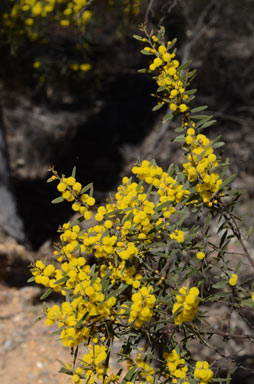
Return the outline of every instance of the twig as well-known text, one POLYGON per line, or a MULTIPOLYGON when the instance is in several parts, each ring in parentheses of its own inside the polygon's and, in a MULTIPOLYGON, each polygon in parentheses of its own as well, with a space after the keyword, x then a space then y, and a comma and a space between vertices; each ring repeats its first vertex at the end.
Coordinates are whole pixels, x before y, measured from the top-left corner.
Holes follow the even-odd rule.
POLYGON ((149 23, 148 22, 149 13, 152 11, 153 4, 154 0, 150 0, 145 14, 145 24, 149 23))
POLYGON ((254 262, 248 250, 243 241, 242 236, 240 232, 237 224, 233 215, 232 216, 229 212, 225 212, 224 215, 224 217, 231 229, 233 233, 236 237, 241 245, 250 263, 250 264, 254 271, 254 262))
MULTIPOLYGON (((161 18, 158 24, 160 26, 162 25, 165 19, 171 12, 173 8, 177 5, 178 1, 179 0, 173 0, 172 3, 173 4, 170 4, 166 13, 166 15, 161 18)), ((166 7, 166 5, 164 5, 161 10, 163 10, 164 7, 166 7)))
MULTIPOLYGON (((190 55, 190 51, 194 44, 201 38, 208 26, 209 25, 213 23, 218 17, 216 14, 210 19, 208 23, 205 23, 205 19, 208 14, 212 8, 214 5, 215 7, 216 1, 214 0, 209 3, 208 4, 200 15, 192 32, 192 38, 185 46, 183 50, 183 62, 185 62, 189 59, 190 55)), ((185 4, 183 5, 180 3, 183 7, 185 4)))

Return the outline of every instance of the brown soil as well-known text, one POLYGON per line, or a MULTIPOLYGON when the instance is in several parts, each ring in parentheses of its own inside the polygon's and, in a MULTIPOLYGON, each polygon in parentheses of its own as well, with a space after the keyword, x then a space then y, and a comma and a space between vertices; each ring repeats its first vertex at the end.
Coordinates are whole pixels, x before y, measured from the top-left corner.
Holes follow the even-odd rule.
POLYGON ((67 362, 70 361, 69 352, 50 334, 51 330, 45 325, 43 320, 35 322, 36 317, 40 314, 41 308, 41 304, 33 305, 33 302, 41 291, 36 287, 12 288, 0 285, 0 343, 1 347, 0 352, 0 380, 1 384, 8 384, 12 383, 23 384, 47 384, 65 384, 73 382, 67 375, 57 373, 61 366, 57 359, 67 362))

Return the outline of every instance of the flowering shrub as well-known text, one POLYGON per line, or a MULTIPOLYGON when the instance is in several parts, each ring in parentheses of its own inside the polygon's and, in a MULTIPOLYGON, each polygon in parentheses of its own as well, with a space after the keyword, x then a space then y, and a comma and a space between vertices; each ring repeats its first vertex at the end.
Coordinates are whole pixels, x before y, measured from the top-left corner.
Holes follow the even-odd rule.
POLYGON ((59 77, 59 72, 63 75, 70 72, 82 75, 82 73, 90 71, 92 67, 91 53, 89 47, 96 35, 95 31, 89 32, 89 28, 99 16, 100 8, 104 7, 104 14, 114 10, 119 10, 119 14, 124 19, 125 16, 136 15, 139 11, 141 0, 104 0, 100 1, 90 0, 7 0, 2 6, 0 18, 0 41, 7 42, 10 46, 12 53, 17 52, 23 53, 22 50, 29 43, 29 54, 33 60, 31 64, 35 74, 40 75, 40 81, 44 82, 46 78, 52 78, 55 71, 59 77), (68 54, 62 48, 63 42, 67 48, 68 54))
POLYGON ((193 349, 193 343, 197 342, 210 348, 210 353, 225 357, 211 342, 214 335, 233 339, 239 337, 253 341, 253 335, 237 335, 231 327, 230 322, 220 330, 220 325, 210 321, 209 306, 213 303, 226 305, 246 319, 244 308, 254 309, 253 278, 243 282, 237 274, 240 264, 233 266, 229 263, 227 247, 232 240, 237 240, 243 249, 241 263, 248 262, 253 268, 253 261, 247 250, 234 210, 239 194, 230 187, 233 176, 225 177, 228 165, 222 161, 215 150, 223 144, 217 140, 210 141, 201 131, 215 123, 211 116, 198 114, 207 107, 190 108, 189 104, 194 98, 195 90, 188 89, 195 72, 189 70, 189 63, 181 64, 176 58, 175 40, 165 43, 163 27, 157 35, 150 34, 142 27, 145 37, 134 36, 146 45, 142 52, 153 57, 148 68, 140 71, 152 74, 159 87, 154 95, 158 100, 155 110, 167 104, 171 111, 166 115, 165 120, 180 116, 180 126, 175 130, 182 133, 173 140, 182 144, 185 158, 181 169, 172 164, 165 171, 154 161, 145 160, 132 166, 132 177, 124 177, 114 196, 109 196, 105 204, 97 206, 93 194, 93 185, 82 186, 76 179, 75 169, 70 177, 61 176, 53 169, 49 182, 58 181, 57 188, 61 195, 52 202, 70 201, 73 210, 78 216, 76 220, 63 224, 60 229, 61 234, 54 252, 54 262, 47 264, 37 260, 31 269, 33 277, 29 279, 48 288, 42 296, 44 300, 53 290, 63 296, 63 303, 51 306, 43 306, 47 325, 56 324, 60 341, 73 351, 73 363, 64 363, 60 371, 69 374, 74 383, 148 383, 205 384, 213 381, 217 367, 211 369, 210 362, 199 360, 193 349), (117 358, 123 367, 117 373, 110 371, 110 357, 115 340, 122 344, 117 358), (211 222, 217 218, 221 221, 218 227, 219 241, 212 236, 211 222))

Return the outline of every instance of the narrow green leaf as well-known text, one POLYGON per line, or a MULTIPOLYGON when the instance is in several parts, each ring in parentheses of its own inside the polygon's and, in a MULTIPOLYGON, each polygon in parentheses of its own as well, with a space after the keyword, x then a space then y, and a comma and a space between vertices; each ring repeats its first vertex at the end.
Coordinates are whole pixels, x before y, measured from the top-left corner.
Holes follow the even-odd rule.
POLYGON ((197 91, 197 89, 194 89, 186 91, 185 90, 184 95, 192 95, 196 93, 197 91))
POLYGON ((130 381, 132 381, 132 379, 134 376, 136 371, 136 367, 135 366, 133 367, 129 370, 125 376, 122 381, 122 384, 124 384, 130 381))
POLYGON ((145 55, 154 55, 154 53, 144 50, 141 50, 140 52, 145 55))
POLYGON ((164 85, 165 86, 160 86, 157 90, 157 92, 161 92, 167 89, 168 88, 164 85))
POLYGON ((203 123, 205 124, 200 125, 199 129, 200 127, 200 129, 204 129, 209 127, 215 124, 216 122, 216 120, 210 120, 210 121, 203 123))
MULTIPOLYGON (((165 32, 165 27, 163 26, 161 26, 158 34, 158 40, 162 40, 160 39, 164 38, 165 32)), ((176 40, 175 38, 173 41, 176 40)))
POLYGON ((161 103, 159 104, 158 104, 152 108, 152 111, 156 111, 160 109, 165 105, 161 103))
POLYGON ((40 300, 44 300, 46 298, 52 293, 53 289, 52 288, 48 288, 44 293, 45 294, 41 295, 40 300))
POLYGON ((62 367, 61 369, 60 367, 59 373, 64 373, 68 375, 72 375, 72 371, 71 371, 68 369, 64 367, 62 367))
POLYGON ((80 194, 82 194, 89 190, 90 188, 91 190, 91 188, 93 184, 94 183, 90 183, 84 187, 81 191, 80 194))
POLYGON ((179 127, 175 129, 175 132, 182 132, 186 129, 183 127, 179 127))
POLYGON ((174 38, 171 43, 172 44, 169 44, 167 48, 169 49, 167 50, 171 50, 173 48, 177 41, 177 38, 174 38))
POLYGON ((220 281, 220 282, 213 284, 212 287, 218 289, 226 287, 228 284, 226 281, 220 281))
POLYGON ((52 204, 55 204, 63 202, 64 200, 62 196, 60 196, 56 198, 51 201, 52 204))
POLYGON ((246 307, 253 308, 254 306, 254 304, 252 300, 250 299, 248 300, 246 300, 242 301, 240 305, 242 306, 240 307, 246 307))
POLYGON ((223 146, 224 146, 225 143, 223 142, 218 142, 214 144, 213 147, 215 149, 217 149, 223 146))
POLYGON ((149 73, 149 70, 147 68, 143 68, 141 69, 140 69, 136 72, 143 73, 149 73))
POLYGON ((226 178, 220 186, 220 189, 222 189, 229 184, 230 184, 235 177, 236 175, 234 174, 226 178))
POLYGON ((76 329, 80 327, 84 321, 88 316, 89 313, 87 311, 79 320, 75 325, 75 327, 76 329))
POLYGON ((75 178, 76 174, 76 166, 74 166, 72 172, 71 176, 75 178))
POLYGON ((180 66, 179 66, 177 70, 179 71, 183 70, 188 67, 191 63, 191 61, 188 61, 186 62, 180 66))
POLYGON ((107 297, 109 298, 113 296, 115 297, 119 296, 119 294, 123 292, 128 286, 127 284, 121 284, 118 289, 117 289, 113 291, 111 291, 110 295, 107 297))
POLYGON ((163 121, 164 122, 169 121, 167 120, 172 120, 174 116, 175 115, 171 112, 169 113, 168 114, 164 116, 163 121))
POLYGON ((185 135, 179 135, 181 136, 177 136, 173 141, 173 142, 184 143, 186 139, 185 140, 185 135))
POLYGON ((35 281, 35 276, 33 276, 31 277, 26 281, 29 283, 35 281))
POLYGON ((209 107, 207 106, 201 106, 190 110, 191 113, 195 113, 200 112, 207 109, 209 107))
POLYGON ((139 41, 143 41, 143 38, 141 36, 137 35, 133 35, 133 38, 139 41))
POLYGON ((224 243, 227 238, 227 235, 228 231, 226 230, 223 234, 220 241, 219 248, 221 248, 222 247, 224 243))
POLYGON ((54 281, 55 286, 56 284, 60 284, 65 282, 69 279, 67 278, 69 277, 65 276, 61 278, 55 282, 54 281))

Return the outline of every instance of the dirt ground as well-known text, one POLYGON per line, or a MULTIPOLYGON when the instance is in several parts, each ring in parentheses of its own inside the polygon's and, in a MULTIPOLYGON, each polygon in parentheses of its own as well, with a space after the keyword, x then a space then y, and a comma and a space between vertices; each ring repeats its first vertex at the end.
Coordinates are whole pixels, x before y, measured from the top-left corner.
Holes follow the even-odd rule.
POLYGON ((73 382, 68 376, 58 373, 61 366, 57 359, 67 362, 70 361, 69 355, 69 351, 62 346, 56 339, 50 335, 51 329, 45 325, 43 320, 35 322, 36 317, 40 314, 41 304, 32 305, 41 290, 35 287, 25 287, 20 289, 8 287, 0 285, 0 343, 1 347, 0 352, 0 380, 1 384, 8 384, 12 383, 23 384, 65 384, 73 382))

